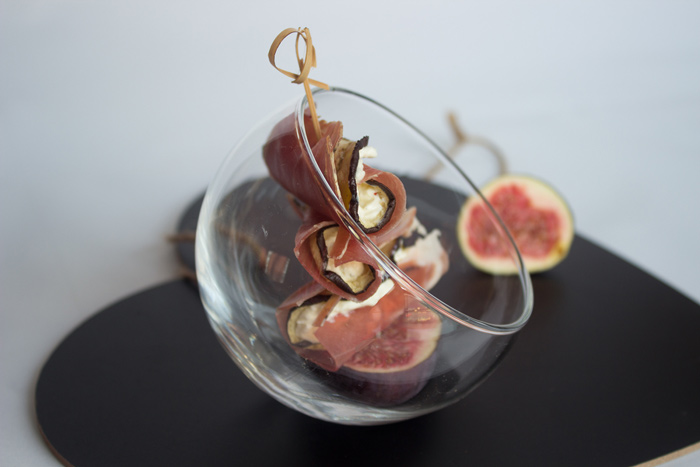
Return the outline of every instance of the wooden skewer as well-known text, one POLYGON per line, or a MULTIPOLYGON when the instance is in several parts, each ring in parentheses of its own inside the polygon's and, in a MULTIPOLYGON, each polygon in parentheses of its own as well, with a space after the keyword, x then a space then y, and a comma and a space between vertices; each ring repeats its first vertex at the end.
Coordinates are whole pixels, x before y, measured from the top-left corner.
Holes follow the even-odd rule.
POLYGON ((316 67, 316 55, 310 32, 308 28, 287 28, 278 34, 271 45, 268 55, 268 58, 273 67, 285 75, 293 79, 292 82, 296 84, 303 84, 309 105, 310 110, 316 136, 320 139, 321 135, 320 127, 311 89, 309 85, 313 85, 328 90, 329 86, 327 84, 308 78, 311 68, 316 67), (295 43, 297 62, 299 66, 299 74, 295 73, 279 68, 275 62, 275 57, 278 49, 284 39, 293 34, 297 34, 295 43), (299 50, 300 39, 303 39, 306 47, 304 58, 301 58, 299 50))

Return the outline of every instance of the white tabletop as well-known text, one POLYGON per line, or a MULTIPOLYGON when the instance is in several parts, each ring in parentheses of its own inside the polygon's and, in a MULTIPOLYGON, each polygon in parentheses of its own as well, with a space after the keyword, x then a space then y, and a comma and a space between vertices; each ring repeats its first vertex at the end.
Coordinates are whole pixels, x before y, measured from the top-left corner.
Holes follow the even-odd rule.
MULTIPOLYGON (((637 265, 700 303, 700 215, 700 26, 700 3, 687 1, 487 2, 416 1, 295 2, 0 0, 0 347, 0 465, 42 466, 58 464, 41 440, 33 415, 33 392, 39 370, 51 352, 72 329, 100 309, 135 292, 176 277, 176 262, 164 236, 174 231, 181 209, 203 190, 227 152, 254 122, 303 92, 269 65, 266 52, 274 36, 285 27, 309 26, 316 46, 319 66, 311 76, 331 84, 357 90, 393 108, 446 147, 453 143, 444 117, 447 110, 456 110, 466 130, 489 137, 506 152, 512 171, 538 175, 561 191, 574 210, 577 232, 637 265)), ((675 466, 700 463, 698 451, 667 464, 675 466)))

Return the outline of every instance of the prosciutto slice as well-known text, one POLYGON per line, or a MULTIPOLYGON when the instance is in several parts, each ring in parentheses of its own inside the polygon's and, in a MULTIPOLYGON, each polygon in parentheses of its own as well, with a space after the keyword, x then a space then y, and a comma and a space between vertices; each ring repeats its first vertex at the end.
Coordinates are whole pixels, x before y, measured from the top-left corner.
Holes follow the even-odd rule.
POLYGON ((362 307, 351 311, 346 314, 342 313, 332 314, 321 325, 315 333, 319 342, 328 353, 335 364, 338 368, 352 359, 353 355, 363 349, 368 345, 387 328, 400 316, 404 313, 406 305, 406 293, 398 287, 394 286, 392 290, 375 305, 362 307))
MULTIPOLYGON (((294 113, 280 121, 273 129, 263 149, 263 157, 268 169, 270 176, 289 192, 312 209, 330 219, 336 217, 322 190, 318 187, 311 168, 302 155, 304 151, 302 145, 302 141, 296 131, 294 123, 294 113)), ((312 154, 326 180, 335 192, 336 196, 340 197, 332 155, 334 149, 342 137, 342 123, 321 121, 320 125, 322 134, 320 139, 316 137, 313 131, 307 131, 307 138, 312 148, 312 154)), ((310 130, 313 126, 309 116, 305 115, 306 128, 310 130)))

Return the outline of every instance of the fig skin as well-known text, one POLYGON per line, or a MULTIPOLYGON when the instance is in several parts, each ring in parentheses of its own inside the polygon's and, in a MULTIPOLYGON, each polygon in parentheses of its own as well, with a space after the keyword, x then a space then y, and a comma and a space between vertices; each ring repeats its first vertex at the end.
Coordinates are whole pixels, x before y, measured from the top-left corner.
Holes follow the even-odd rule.
POLYGON ((370 405, 378 407, 388 407, 400 405, 415 397, 427 384, 433 373, 437 359, 437 352, 433 352, 431 356, 413 367, 403 371, 379 373, 375 372, 362 372, 343 367, 338 372, 330 372, 315 366, 314 370, 326 383, 340 394, 351 399, 370 405))
MULTIPOLYGON (((528 206, 517 206, 518 199, 507 206, 494 205, 494 208, 509 229, 519 249, 526 269, 531 273, 543 272, 552 268, 564 260, 570 249, 574 236, 574 223, 571 211, 567 203, 554 189, 544 182, 531 176, 510 174, 497 177, 481 189, 483 196, 491 203, 498 192, 504 188, 514 187, 525 195, 528 206), (524 243, 528 240, 522 236, 533 234, 532 226, 528 226, 529 232, 517 231, 517 226, 509 225, 509 214, 503 215, 504 209, 516 210, 524 214, 540 213, 555 214, 557 223, 555 240, 545 254, 533 254, 524 243)), ((457 235, 462 252, 467 259, 473 266, 481 271, 497 275, 518 274, 517 262, 509 255, 486 255, 476 251, 471 242, 469 222, 475 209, 482 209, 484 204, 480 197, 472 196, 462 206, 457 224, 457 235)), ((545 227, 538 225, 538 229, 542 227, 541 232, 534 231, 535 235, 552 235, 545 227)))

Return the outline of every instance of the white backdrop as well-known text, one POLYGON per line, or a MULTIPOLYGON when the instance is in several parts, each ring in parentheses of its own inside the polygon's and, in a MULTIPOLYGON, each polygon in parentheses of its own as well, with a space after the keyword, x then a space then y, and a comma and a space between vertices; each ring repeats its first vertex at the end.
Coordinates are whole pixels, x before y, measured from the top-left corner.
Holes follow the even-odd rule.
MULTIPOLYGON (((311 77, 366 94, 394 109, 446 147, 452 143, 444 112, 455 110, 466 130, 489 137, 505 151, 512 170, 540 176, 561 191, 573 208, 577 232, 634 263, 700 303, 700 218, 697 205, 700 198, 700 3, 687 1, 486 2, 420 1, 313 2, 0 0, 0 359, 0 465, 56 465, 56 461, 42 443, 33 419, 32 393, 41 365, 64 336, 94 312, 132 293, 177 277, 172 248, 163 238, 173 231, 183 207, 203 190, 225 155, 252 123, 303 93, 267 63, 267 50, 274 36, 285 27, 309 26, 316 46, 319 64, 311 77)), ((670 465, 699 463, 697 452, 670 465)))

